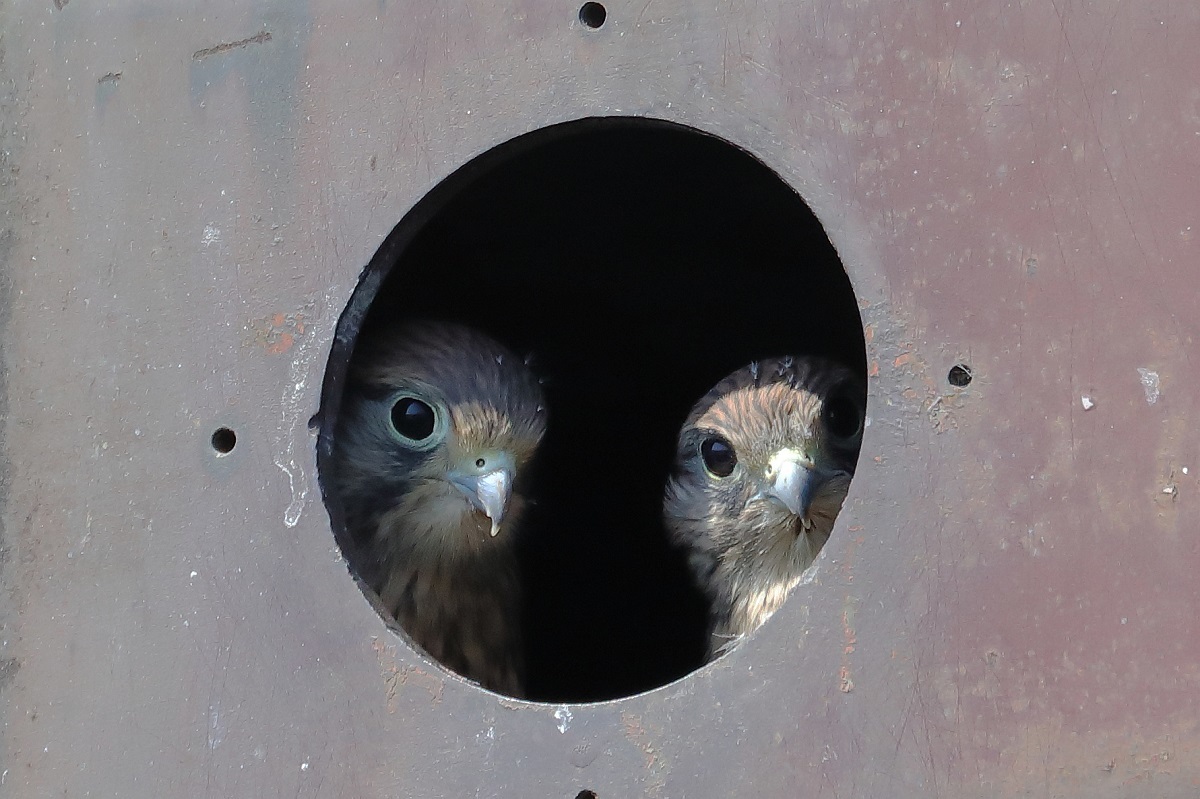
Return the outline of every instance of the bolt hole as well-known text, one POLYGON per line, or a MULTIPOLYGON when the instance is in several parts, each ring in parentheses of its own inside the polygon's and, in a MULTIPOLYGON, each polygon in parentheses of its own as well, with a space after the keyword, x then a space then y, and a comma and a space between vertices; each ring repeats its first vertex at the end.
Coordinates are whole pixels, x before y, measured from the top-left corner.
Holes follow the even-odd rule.
POLYGON ((222 427, 216 430, 212 435, 211 440, 211 444, 216 453, 221 456, 229 454, 236 447, 236 435, 233 429, 222 427))
POLYGON ((947 378, 948 382, 953 386, 958 387, 964 387, 970 384, 973 377, 971 369, 968 365, 959 363, 953 366, 949 371, 947 378))
POLYGON ((579 19, 587 28, 598 29, 605 23, 607 14, 605 7, 601 3, 595 2, 586 2, 581 7, 579 13, 579 19))
POLYGON ((576 796, 575 799, 598 799, 597 794, 593 791, 584 789, 580 791, 576 796))

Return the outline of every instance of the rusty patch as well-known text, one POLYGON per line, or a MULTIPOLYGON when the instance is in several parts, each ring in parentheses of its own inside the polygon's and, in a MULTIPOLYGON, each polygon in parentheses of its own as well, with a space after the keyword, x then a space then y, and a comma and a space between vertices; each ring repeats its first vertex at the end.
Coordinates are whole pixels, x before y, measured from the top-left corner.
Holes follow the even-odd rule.
MULTIPOLYGON (((878 334, 879 340, 876 350, 887 365, 890 359, 891 376, 899 378, 900 394, 910 409, 925 416, 934 431, 940 433, 959 428, 957 413, 965 407, 967 397, 972 389, 948 386, 919 352, 915 342, 895 335, 896 328, 881 332, 872 325, 867 325, 870 330, 866 340, 874 341, 878 334)), ((878 377, 881 372, 880 360, 872 358, 868 367, 869 377, 878 377)), ((881 303, 871 310, 892 310, 881 303)), ((898 329, 912 326, 907 324, 898 329)))
POLYGON ((440 703, 443 697, 445 685, 444 680, 422 669, 405 664, 398 665, 396 659, 396 647, 385 643, 378 638, 372 638, 372 648, 376 654, 386 688, 386 705, 389 713, 393 713, 399 708, 402 689, 410 681, 426 690, 434 703, 440 703))
POLYGON ((250 321, 246 326, 248 333, 247 342, 252 345, 261 347, 268 355, 280 355, 289 351, 294 345, 297 338, 306 332, 306 316, 301 311, 292 313, 276 313, 270 316, 250 321))

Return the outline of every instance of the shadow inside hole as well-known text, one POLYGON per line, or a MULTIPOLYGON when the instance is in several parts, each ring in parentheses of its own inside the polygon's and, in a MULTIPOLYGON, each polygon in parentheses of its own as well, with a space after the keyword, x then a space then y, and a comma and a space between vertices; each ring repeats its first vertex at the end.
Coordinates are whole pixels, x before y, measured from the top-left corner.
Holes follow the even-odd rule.
MULTIPOLYGON (((401 222, 370 266, 338 330, 344 359, 367 301, 371 302, 361 334, 369 337, 373 320, 406 315, 463 321, 534 357, 534 368, 544 376, 551 424, 539 457, 537 504, 520 541, 526 594, 527 694, 546 701, 589 701, 625 696, 665 684, 701 666, 705 649, 705 608, 678 555, 667 546, 660 519, 661 494, 680 425, 693 403, 726 374, 763 355, 818 353, 836 358, 865 374, 864 338, 853 289, 821 226, 797 194, 762 163, 727 142, 681 126, 643 119, 604 118, 557 125, 504 144, 467 165, 437 187, 401 222)), ((338 391, 335 346, 326 392, 338 391)), ((341 541, 353 566, 354 542, 341 541)))
POLYGON ((594 29, 601 27, 605 22, 607 15, 607 10, 601 3, 595 2, 586 2, 581 7, 579 13, 579 19, 586 27, 594 29))
POLYGON ((947 379, 952 386, 962 388, 970 384, 973 378, 973 374, 969 366, 960 363, 953 366, 948 372, 947 379))
POLYGON ((235 431, 227 427, 220 427, 212 435, 210 440, 212 448, 219 455, 226 455, 233 451, 236 445, 236 435, 235 431))

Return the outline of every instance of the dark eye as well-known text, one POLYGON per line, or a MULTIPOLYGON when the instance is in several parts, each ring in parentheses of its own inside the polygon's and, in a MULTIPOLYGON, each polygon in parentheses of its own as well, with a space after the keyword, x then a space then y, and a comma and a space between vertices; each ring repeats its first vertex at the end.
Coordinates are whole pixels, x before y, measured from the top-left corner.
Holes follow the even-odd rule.
POLYGON ((733 472, 737 462, 737 455, 731 444, 723 438, 714 436, 706 439, 702 443, 700 449, 704 463, 709 472, 718 477, 727 477, 733 472))
POLYGON ((822 411, 823 420, 826 428, 833 436, 845 439, 851 438, 860 433, 863 419, 858 406, 846 395, 835 395, 824 404, 822 411))
POLYGON ((393 428, 401 435, 414 441, 422 441, 432 435, 435 428, 436 418, 435 412, 427 403, 412 397, 402 397, 391 408, 391 420, 393 428))

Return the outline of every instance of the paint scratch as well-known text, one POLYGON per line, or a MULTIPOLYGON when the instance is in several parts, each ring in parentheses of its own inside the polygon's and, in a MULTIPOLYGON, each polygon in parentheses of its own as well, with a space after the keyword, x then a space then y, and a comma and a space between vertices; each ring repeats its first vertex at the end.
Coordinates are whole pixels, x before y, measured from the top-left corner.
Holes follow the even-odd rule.
POLYGON ((195 51, 192 58, 195 62, 211 56, 220 54, 252 44, 260 44, 271 40, 272 36, 270 32, 263 30, 257 34, 248 38, 232 42, 215 45, 211 47, 195 51))

